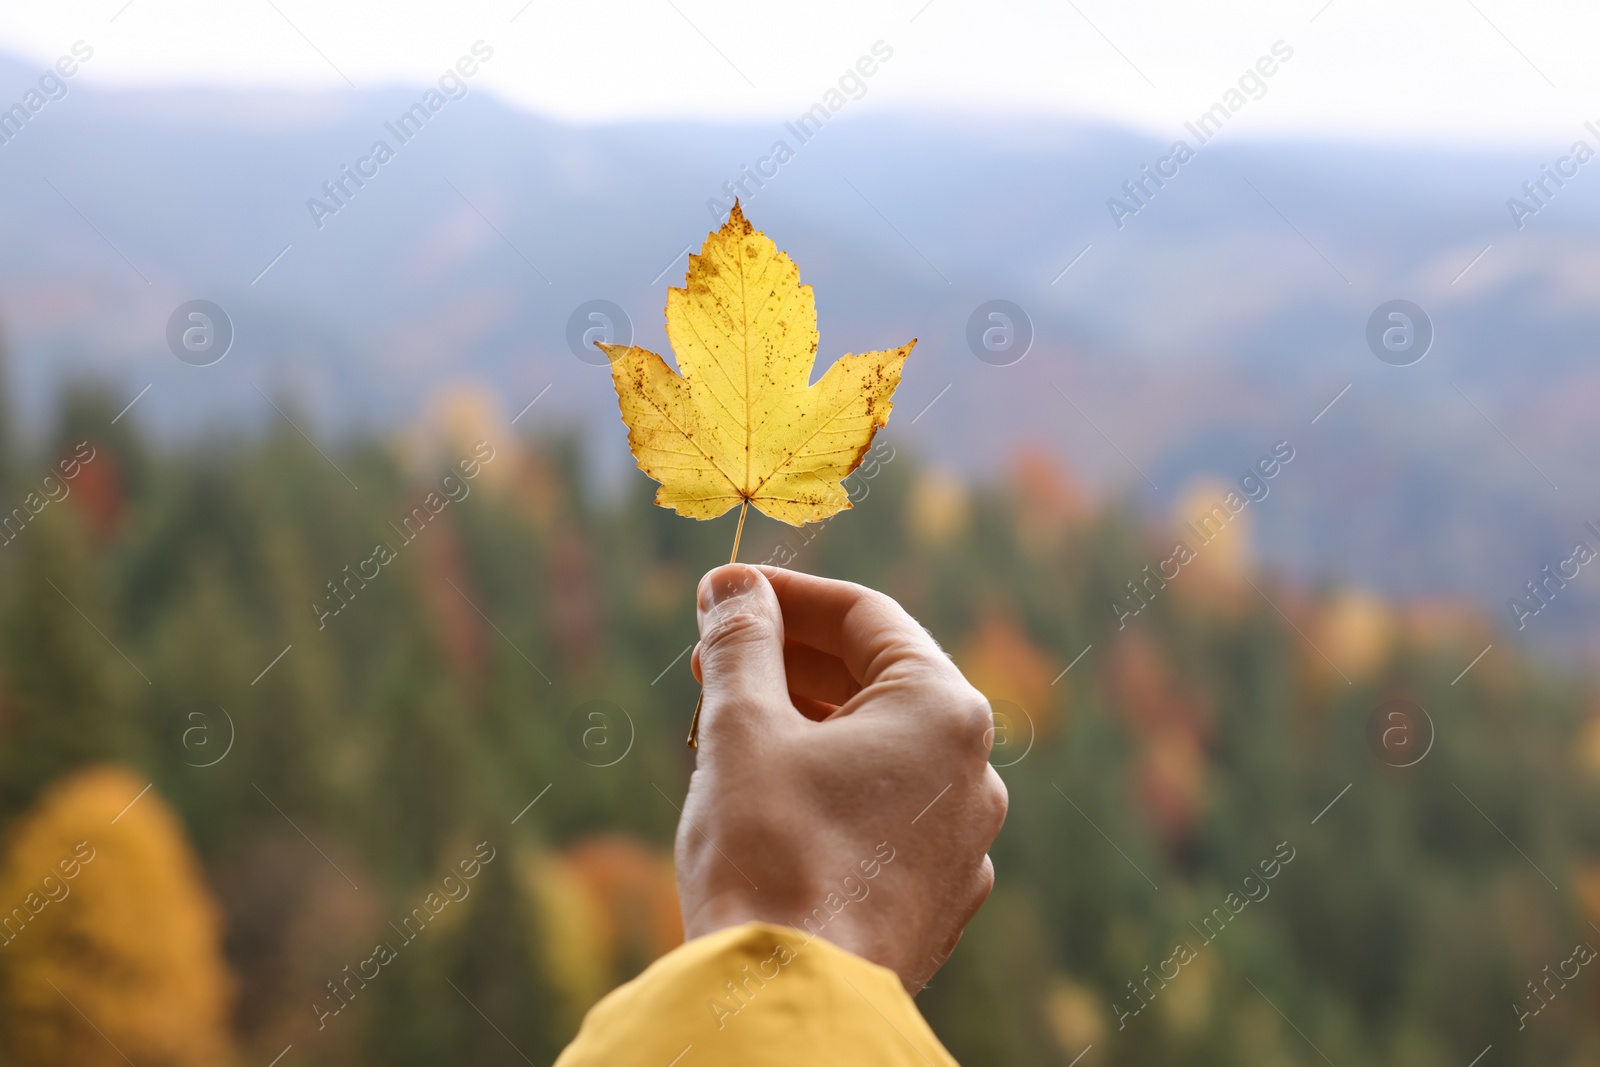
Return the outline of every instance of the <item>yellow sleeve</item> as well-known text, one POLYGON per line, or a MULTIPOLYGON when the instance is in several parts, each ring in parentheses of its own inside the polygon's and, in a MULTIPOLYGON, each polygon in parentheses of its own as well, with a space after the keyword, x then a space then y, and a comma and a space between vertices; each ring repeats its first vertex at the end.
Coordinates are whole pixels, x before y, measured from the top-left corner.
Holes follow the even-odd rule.
POLYGON ((588 1012, 577 1036, 557 1060, 556 1067, 713 1067, 759 1063, 780 1067, 819 1064, 872 1067, 956 1067, 893 972, 863 959, 825 940, 792 928, 752 922, 690 941, 652 964, 641 976, 611 992, 588 1012))

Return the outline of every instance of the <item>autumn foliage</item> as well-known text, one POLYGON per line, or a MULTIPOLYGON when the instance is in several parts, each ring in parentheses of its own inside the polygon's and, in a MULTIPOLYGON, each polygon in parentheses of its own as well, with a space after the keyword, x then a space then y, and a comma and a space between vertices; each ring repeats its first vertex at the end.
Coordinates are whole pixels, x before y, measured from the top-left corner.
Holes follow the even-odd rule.
POLYGON ((128 1062, 171 1067, 220 1067, 232 1055, 227 1020, 234 982, 220 957, 221 921, 177 818, 154 790, 140 794, 149 782, 117 766, 101 765, 81 770, 55 784, 12 828, 0 874, 0 905, 6 908, 8 939, 0 949, 0 1024, 10 1061, 22 1067, 110 1067, 128 1062))
MULTIPOLYGON (((480 431, 501 453, 474 491, 321 632, 313 609, 339 571, 438 482, 433 466, 462 454, 454 431, 410 463, 375 436, 325 446, 358 493, 292 427, 218 450, 142 443, 124 394, 98 406, 73 401, 52 438, 10 476, 16 500, 76 442, 92 439, 118 490, 117 521, 54 503, 0 551, 0 1064, 266 1067, 320 1067, 552 1063, 587 1007, 679 940, 671 845, 690 766, 681 739, 698 687, 689 666, 696 579, 727 557, 728 539, 652 504, 648 480, 631 474, 602 494, 583 450, 558 436, 513 437, 506 410, 480 431), (476 843, 489 839, 503 856, 365 988, 348 976, 476 843), (570 733, 575 713, 598 698, 614 703, 618 762, 604 767, 570 733), (360 994, 323 1028, 314 1008, 335 978, 360 994)), ((1044 454, 1020 456, 1006 479, 926 466, 908 435, 874 443, 875 473, 850 479, 856 510, 800 531, 750 508, 742 553, 880 588, 906 605, 985 695, 1020 709, 995 759, 1012 804, 994 851, 996 891, 918 1005, 965 1065, 1323 1063, 1357 1067, 1458 1063, 1574 1065, 1600 1061, 1594 979, 1582 977, 1522 1032, 1510 998, 1600 924, 1600 692, 1580 671, 1533 659, 1471 606, 1298 582, 1255 559, 1252 504, 1162 586, 1146 573, 1172 554, 1174 531, 1222 499, 1213 487, 1168 518, 1139 513, 1044 454), (1111 1009, 1282 840, 1300 851, 1294 865, 1124 1031, 1111 1009), (1438 734, 1424 761, 1403 770, 1379 758, 1368 731, 1379 703, 1399 694, 1429 712, 1438 734)))
POLYGON ((527 854, 520 860, 521 879, 542 947, 538 955, 574 1024, 589 1006, 616 985, 635 976, 648 964, 684 941, 671 857, 663 850, 655 849, 624 835, 604 834, 583 839, 556 854, 527 854))
POLYGON ((631 449, 642 470, 661 484, 655 503, 696 519, 712 519, 742 501, 792 526, 821 520, 852 506, 841 481, 858 467, 876 432, 889 422, 892 398, 915 340, 893 349, 841 356, 813 385, 810 381, 819 342, 814 299, 793 261, 747 221, 736 202, 721 230, 708 235, 700 255, 691 255, 685 287, 668 289, 667 331, 679 369, 676 374, 659 355, 636 346, 605 345, 631 449))

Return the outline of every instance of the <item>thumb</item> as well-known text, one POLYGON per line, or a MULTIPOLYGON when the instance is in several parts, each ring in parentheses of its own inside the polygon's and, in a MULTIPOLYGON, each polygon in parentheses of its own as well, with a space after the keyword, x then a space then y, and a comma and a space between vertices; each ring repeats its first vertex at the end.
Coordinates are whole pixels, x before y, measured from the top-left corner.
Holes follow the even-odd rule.
POLYGON ((770 582, 758 569, 740 564, 732 564, 710 571, 700 582, 697 601, 697 618, 701 640, 697 650, 704 693, 702 733, 716 733, 739 722, 749 723, 790 705, 783 655, 784 625, 780 606, 770 582))

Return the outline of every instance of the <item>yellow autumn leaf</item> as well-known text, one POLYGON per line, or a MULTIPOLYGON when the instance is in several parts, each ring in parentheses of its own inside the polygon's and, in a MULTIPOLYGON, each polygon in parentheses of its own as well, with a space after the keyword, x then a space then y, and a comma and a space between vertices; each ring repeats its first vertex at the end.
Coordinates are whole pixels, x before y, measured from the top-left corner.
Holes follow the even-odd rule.
POLYGON ((675 373, 659 355, 639 347, 599 344, 607 354, 631 448, 641 470, 661 484, 654 502, 690 517, 710 520, 745 500, 772 518, 796 525, 823 519, 851 506, 841 481, 857 467, 879 429, 887 423, 903 365, 916 340, 896 349, 843 355, 814 383, 809 382, 819 344, 812 287, 800 283, 797 266, 766 235, 751 226, 736 203, 722 229, 708 235, 700 255, 690 255, 685 288, 668 288, 667 332, 679 370, 675 373))

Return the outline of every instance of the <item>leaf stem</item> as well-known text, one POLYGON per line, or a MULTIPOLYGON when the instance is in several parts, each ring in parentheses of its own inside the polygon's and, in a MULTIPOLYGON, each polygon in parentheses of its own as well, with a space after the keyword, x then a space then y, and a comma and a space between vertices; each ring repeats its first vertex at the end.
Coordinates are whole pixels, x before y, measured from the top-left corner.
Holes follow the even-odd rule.
MULTIPOLYGON (((741 509, 730 558, 730 564, 736 562, 749 502, 749 498, 744 498, 741 505, 741 509)), ((703 702, 704 693, 703 688, 693 714, 686 744, 691 749, 697 748, 697 732, 699 719, 703 702)))
POLYGON ((730 555, 730 564, 736 562, 745 519, 749 503, 749 497, 743 499, 732 551, 730 555))

